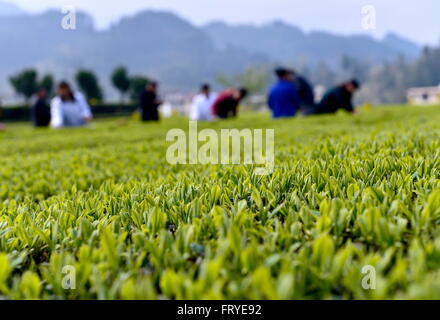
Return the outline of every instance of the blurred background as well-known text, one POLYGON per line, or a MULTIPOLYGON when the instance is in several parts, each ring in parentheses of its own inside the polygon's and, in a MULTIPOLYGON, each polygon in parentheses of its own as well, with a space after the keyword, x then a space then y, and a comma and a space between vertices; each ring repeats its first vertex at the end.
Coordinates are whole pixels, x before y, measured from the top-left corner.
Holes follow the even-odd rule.
POLYGON ((0 0, 0 104, 4 107, 28 104, 32 94, 32 81, 49 87, 58 80, 67 80, 78 85, 78 78, 91 79, 96 82, 91 97, 92 103, 134 103, 148 78, 158 80, 168 108, 182 108, 203 82, 210 82, 216 90, 239 85, 247 86, 251 92, 250 103, 264 104, 267 91, 273 80, 273 68, 282 65, 297 70, 312 82, 318 95, 333 85, 354 77, 363 83, 362 91, 357 95, 357 103, 366 103, 374 105, 411 103, 422 104, 437 104, 440 100, 440 20, 437 15, 440 10, 440 2, 433 0, 406 2, 391 0, 386 1, 338 0, 332 2, 313 0, 252 0, 184 0, 123 0, 92 1, 70 0, 0 0), (71 8, 75 9, 75 29, 65 29, 62 24, 71 8), (118 88, 114 79, 118 75, 129 80, 129 89, 118 88))

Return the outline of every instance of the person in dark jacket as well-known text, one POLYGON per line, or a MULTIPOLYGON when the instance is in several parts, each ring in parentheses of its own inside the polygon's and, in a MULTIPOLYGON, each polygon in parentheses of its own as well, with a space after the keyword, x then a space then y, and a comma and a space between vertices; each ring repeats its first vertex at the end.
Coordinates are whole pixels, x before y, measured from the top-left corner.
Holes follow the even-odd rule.
POLYGON ((306 78, 301 75, 297 74, 296 72, 292 71, 293 75, 293 83, 296 85, 301 102, 300 108, 303 113, 307 113, 309 111, 307 110, 312 110, 316 107, 315 102, 315 97, 314 90, 312 86, 306 78))
POLYGON ((272 88, 270 92, 268 101, 269 107, 272 110, 273 118, 294 117, 299 110, 301 105, 301 100, 296 86, 293 80, 293 72, 282 68, 280 68, 275 71, 279 80, 272 88))
POLYGON ((38 90, 37 95, 37 100, 33 106, 31 110, 33 125, 36 127, 48 127, 51 121, 50 108, 47 102, 47 90, 42 88, 38 90))
POLYGON ((339 109, 343 109, 354 114, 355 110, 352 101, 353 96, 356 91, 360 88, 360 83, 356 80, 352 80, 328 91, 324 96, 322 100, 318 105, 314 113, 317 114, 327 114, 336 113, 339 109))
POLYGON ((238 89, 229 89, 224 91, 219 94, 213 104, 212 108, 213 114, 217 117, 221 119, 225 119, 231 117, 236 117, 238 112, 238 106, 241 101, 247 96, 247 89, 243 88, 238 89))
POLYGON ((159 112, 158 108, 162 103, 159 99, 157 93, 158 84, 154 81, 150 81, 146 86, 145 90, 142 94, 140 100, 140 105, 142 117, 142 121, 159 121, 159 112))

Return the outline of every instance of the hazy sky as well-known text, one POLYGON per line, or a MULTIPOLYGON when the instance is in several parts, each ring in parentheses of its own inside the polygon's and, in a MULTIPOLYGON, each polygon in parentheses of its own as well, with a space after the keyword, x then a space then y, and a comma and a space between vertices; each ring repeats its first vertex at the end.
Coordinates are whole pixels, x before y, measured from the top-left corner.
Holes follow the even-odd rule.
POLYGON ((375 7, 377 15, 377 30, 368 32, 378 36, 390 31, 394 31, 420 43, 438 44, 440 40, 440 0, 287 0, 4 0, 16 4, 29 11, 38 12, 48 8, 59 8, 65 5, 72 5, 87 11, 93 15, 99 28, 104 28, 124 15, 130 15, 142 9, 163 9, 172 11, 176 13, 198 25, 215 20, 222 20, 233 23, 263 23, 279 19, 299 26, 306 30, 324 30, 347 34, 365 32, 362 28, 362 6, 371 5, 375 7))

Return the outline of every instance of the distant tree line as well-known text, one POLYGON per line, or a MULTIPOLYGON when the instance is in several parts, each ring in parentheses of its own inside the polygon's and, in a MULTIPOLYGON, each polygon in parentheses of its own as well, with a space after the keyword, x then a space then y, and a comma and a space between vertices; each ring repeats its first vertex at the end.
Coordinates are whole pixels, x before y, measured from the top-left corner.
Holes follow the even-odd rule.
MULTIPOLYGON (((55 92, 55 81, 53 76, 49 74, 44 75, 40 80, 38 73, 35 69, 26 69, 9 78, 9 82, 17 94, 22 97, 28 106, 31 99, 40 88, 44 88, 51 97, 55 92)), ((130 76, 126 68, 122 66, 115 69, 111 76, 111 81, 113 86, 120 94, 120 103, 136 102, 149 80, 148 78, 140 75, 130 76)), ((75 74, 75 81, 79 89, 86 97, 91 104, 96 104, 101 103, 104 99, 104 95, 97 76, 94 71, 82 69, 75 74)))
MULTIPOLYGON (((440 48, 434 48, 426 47, 420 57, 414 61, 407 61, 402 57, 390 62, 380 65, 374 64, 348 56, 341 56, 338 66, 329 66, 324 62, 319 62, 313 67, 303 67, 296 65, 290 66, 306 77, 316 86, 331 87, 351 78, 358 78, 363 84, 361 92, 357 96, 358 102, 367 102, 375 104, 388 103, 404 103, 406 99, 406 92, 409 87, 420 86, 435 86, 440 84, 440 48)), ((230 87, 243 86, 248 88, 251 94, 264 94, 275 79, 272 71, 275 65, 269 65, 252 67, 239 74, 219 74, 216 79, 217 83, 223 87, 230 87)), ((45 88, 51 96, 54 92, 54 79, 52 75, 47 74, 40 78, 36 70, 28 69, 10 77, 10 83, 18 94, 22 96, 27 104, 39 88, 45 88)), ((129 102, 137 102, 140 95, 149 81, 147 77, 137 75, 131 76, 125 67, 121 66, 116 68, 111 75, 111 82, 114 88, 119 92, 121 104, 129 102)), ((90 70, 79 70, 74 77, 78 87, 84 94, 91 104, 102 102, 105 96, 95 73, 90 70)))
MULTIPOLYGON (((440 47, 436 48, 426 47, 419 58, 414 61, 408 61, 401 57, 393 61, 378 65, 349 56, 342 56, 337 66, 330 66, 324 62, 317 63, 314 67, 291 65, 287 65, 310 80, 313 85, 328 88, 332 87, 352 78, 357 78, 362 84, 362 90, 356 95, 358 103, 387 104, 396 104, 405 103, 407 99, 406 94, 408 88, 422 86, 436 86, 440 84, 440 47)), ((247 86, 252 93, 264 93, 271 82, 275 81, 272 72, 274 65, 251 68, 240 74, 232 75, 219 74, 217 81, 222 87, 235 86, 247 86)))
POLYGON ((45 88, 50 95, 53 89, 54 83, 53 77, 49 74, 44 76, 39 80, 37 71, 32 69, 28 69, 21 72, 16 75, 9 78, 11 84, 15 90, 18 94, 22 95, 27 105, 32 96, 36 93, 39 88, 45 88))
POLYGON ((346 56, 341 58, 340 65, 337 70, 332 69, 323 64, 318 65, 314 70, 310 71, 306 70, 313 83, 322 85, 328 87, 349 78, 358 78, 363 84, 362 89, 358 96, 359 102, 369 102, 375 104, 385 104, 402 103, 406 102, 406 95, 407 89, 411 87, 428 86, 438 86, 440 83, 440 48, 432 48, 426 47, 419 58, 414 61, 408 61, 401 57, 393 61, 379 65, 373 64, 350 57, 346 56))

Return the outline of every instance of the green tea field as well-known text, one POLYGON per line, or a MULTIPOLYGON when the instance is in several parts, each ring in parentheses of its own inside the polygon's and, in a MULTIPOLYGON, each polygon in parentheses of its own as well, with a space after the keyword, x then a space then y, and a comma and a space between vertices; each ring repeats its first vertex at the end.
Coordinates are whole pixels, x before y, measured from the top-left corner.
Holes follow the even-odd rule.
POLYGON ((167 162, 167 132, 173 128, 188 129, 188 121, 182 118, 165 119, 159 124, 145 124, 123 119, 99 120, 87 128, 68 130, 34 130, 27 124, 10 124, 7 131, 0 133, 0 299, 414 299, 440 299, 440 107, 385 107, 360 111, 356 116, 344 114, 274 121, 266 114, 244 114, 237 119, 198 125, 202 128, 275 129, 275 171, 269 175, 259 177, 249 165, 174 165, 167 162))

